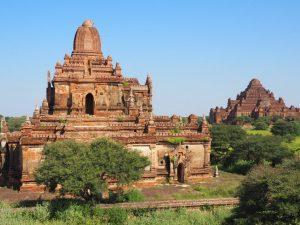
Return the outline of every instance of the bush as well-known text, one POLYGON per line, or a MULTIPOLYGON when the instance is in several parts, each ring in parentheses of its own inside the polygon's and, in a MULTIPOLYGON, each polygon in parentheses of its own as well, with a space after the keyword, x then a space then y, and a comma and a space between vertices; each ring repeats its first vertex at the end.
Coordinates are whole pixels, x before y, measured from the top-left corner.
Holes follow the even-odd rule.
POLYGON ((249 165, 253 164, 259 164, 265 161, 270 162, 274 166, 281 163, 284 159, 292 156, 292 153, 285 147, 282 144, 283 139, 277 137, 271 136, 250 135, 246 139, 242 141, 237 145, 235 149, 226 160, 224 164, 227 168, 235 164, 240 160, 250 161, 249 165))
POLYGON ((292 135, 295 136, 300 135, 300 123, 298 122, 292 121, 278 120, 273 126, 271 130, 271 132, 275 135, 284 136, 288 135, 292 135))
POLYGON ((246 175, 251 168, 255 165, 253 161, 251 160, 249 160, 249 161, 240 159, 238 160, 231 165, 225 170, 232 173, 243 174, 241 175, 246 175))
POLYGON ((266 122, 262 121, 255 121, 253 124, 255 130, 266 130, 270 127, 269 126, 266 122))
POLYGON ((133 190, 130 190, 120 194, 117 199, 117 202, 140 202, 144 200, 144 196, 141 191, 140 191, 136 189, 131 189, 133 190))
POLYGON ((125 225, 127 223, 128 219, 128 214, 126 210, 119 208, 113 208, 105 210, 105 214, 107 217, 107 221, 112 225, 125 225))
POLYGON ((167 142, 171 144, 176 145, 183 143, 186 139, 187 138, 179 137, 171 137, 173 138, 169 138, 168 137, 167 142))
POLYGON ((259 166, 252 171, 250 173, 242 184, 238 193, 240 202, 233 215, 231 218, 227 220, 227 224, 234 225, 251 225, 255 224, 276 225, 285 225, 283 224, 295 225, 299 224, 300 218, 300 160, 296 161, 291 161, 279 167, 259 166))

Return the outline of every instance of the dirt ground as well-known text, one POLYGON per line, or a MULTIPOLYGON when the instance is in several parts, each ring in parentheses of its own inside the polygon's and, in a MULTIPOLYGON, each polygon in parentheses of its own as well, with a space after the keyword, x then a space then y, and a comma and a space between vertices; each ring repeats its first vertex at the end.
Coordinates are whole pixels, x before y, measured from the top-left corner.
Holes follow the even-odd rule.
MULTIPOLYGON (((221 172, 220 178, 209 178, 203 181, 196 184, 163 184, 152 187, 145 188, 141 190, 145 198, 145 201, 170 200, 193 199, 199 199, 207 197, 205 193, 201 193, 201 191, 197 190, 197 187, 205 188, 205 190, 216 190, 217 194, 224 189, 230 187, 235 188, 242 181, 244 177, 239 175, 221 172)), ((48 193, 43 193, 21 192, 3 187, 0 187, 0 201, 4 201, 10 203, 26 202, 30 202, 40 200, 48 200, 52 199, 56 197, 56 195, 48 193)), ((223 197, 221 196, 216 196, 217 197, 223 197)), ((213 196, 207 196, 210 197, 215 197, 213 196)))

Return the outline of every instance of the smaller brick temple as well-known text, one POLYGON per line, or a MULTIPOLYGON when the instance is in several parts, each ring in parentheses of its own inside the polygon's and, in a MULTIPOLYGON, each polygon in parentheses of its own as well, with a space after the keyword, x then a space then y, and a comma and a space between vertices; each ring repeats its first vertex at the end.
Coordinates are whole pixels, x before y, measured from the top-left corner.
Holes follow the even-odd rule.
POLYGON ((249 84, 247 88, 239 94, 237 96, 235 100, 228 98, 227 108, 217 107, 210 110, 210 123, 232 122, 236 118, 240 116, 247 116, 255 118, 266 116, 279 116, 283 118, 291 117, 292 118, 300 118, 300 109, 293 106, 287 107, 283 99, 281 98, 275 99, 273 92, 264 88, 259 80, 255 79, 252 79, 249 84))
POLYGON ((77 28, 73 44, 73 51, 71 55, 65 55, 63 63, 56 62, 54 78, 49 72, 47 76, 48 80, 46 96, 40 107, 36 108, 31 118, 27 118, 20 131, 12 133, 8 132, 6 124, 2 121, 2 131, 7 140, 4 153, 4 159, 1 163, 1 183, 10 186, 17 186, 21 191, 30 190, 35 191, 39 189, 34 180, 34 173, 43 158, 43 149, 46 143, 70 139, 82 142, 88 142, 101 137, 107 137, 122 143, 130 149, 136 149, 143 155, 148 157, 151 162, 150 166, 146 168, 140 184, 150 185, 163 181, 169 176, 172 180, 181 182, 188 181, 194 181, 211 176, 210 157, 211 140, 207 123, 204 117, 202 123, 198 123, 198 116, 190 115, 184 122, 180 116, 161 116, 153 115, 152 103, 153 85, 151 76, 147 76, 145 83, 141 84, 136 78, 129 78, 124 76, 119 63, 114 64, 111 56, 104 57, 101 48, 100 36, 92 21, 88 20, 77 28), (183 144, 175 145, 169 141, 173 138, 181 138, 183 144), (176 157, 178 165, 175 167, 170 161, 171 157, 176 157))

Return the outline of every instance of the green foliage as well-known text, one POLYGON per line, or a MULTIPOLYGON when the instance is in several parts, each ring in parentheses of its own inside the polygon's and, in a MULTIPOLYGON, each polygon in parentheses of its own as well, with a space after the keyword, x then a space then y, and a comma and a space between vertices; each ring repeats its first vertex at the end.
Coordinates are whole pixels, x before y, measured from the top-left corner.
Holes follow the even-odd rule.
POLYGON ((68 120, 64 118, 60 118, 59 120, 59 124, 60 122, 61 124, 66 125, 68 122, 68 120))
POLYGON ((287 141, 283 143, 283 145, 290 149, 290 150, 298 155, 300 154, 300 136, 297 137, 296 137, 291 141, 287 140, 287 141))
POLYGON ((252 124, 255 130, 267 130, 271 124, 272 118, 268 116, 263 116, 265 117, 260 117, 253 121, 252 124))
POLYGON ((188 122, 188 118, 186 117, 181 117, 181 123, 183 124, 187 124, 188 122))
POLYGON ((24 211, 23 208, 15 209, 8 205, 1 209, 0 217, 1 225, 64 225, 92 225, 96 224, 103 225, 138 225, 142 224, 151 225, 167 225, 171 224, 176 225, 208 225, 218 225, 231 215, 231 209, 227 207, 222 207, 203 209, 188 211, 184 209, 155 211, 151 210, 140 210, 128 211, 119 208, 103 209, 97 206, 90 205, 85 203, 78 204, 73 201, 65 200, 67 204, 60 200, 55 202, 56 206, 52 207, 52 201, 48 204, 42 204, 39 209, 29 210, 24 211))
POLYGON ((172 138, 168 138, 167 141, 169 143, 174 145, 178 145, 184 142, 185 140, 186 142, 186 138, 180 137, 170 137, 172 138))
POLYGON ((144 196, 141 191, 140 191, 136 189, 132 189, 130 190, 129 190, 119 194, 117 198, 117 202, 140 202, 144 200, 144 196))
POLYGON ((272 115, 271 121, 272 123, 276 123, 277 121, 282 119, 282 117, 277 115, 273 116, 272 115))
POLYGON ((59 183, 62 186, 60 190, 60 195, 70 194, 83 198, 86 200, 99 199, 101 192, 105 190, 107 186, 107 177, 116 179, 118 185, 127 184, 133 181, 140 179, 144 169, 149 163, 148 159, 139 155, 139 153, 135 151, 128 151, 123 145, 107 139, 99 139, 88 145, 82 144, 72 141, 55 142, 46 146, 44 150, 45 159, 38 169, 35 175, 38 183, 46 185, 52 191, 56 188, 59 183))
POLYGON ((123 86, 126 87, 130 86, 129 85, 129 82, 125 82, 127 81, 123 82, 123 86))
POLYGON ((140 179, 146 166, 150 164, 148 158, 141 156, 139 152, 132 150, 129 151, 126 147, 119 143, 109 140, 110 139, 101 138, 91 143, 90 147, 90 151, 92 156, 93 167, 102 169, 102 175, 110 177, 116 179, 118 185, 128 184, 132 182, 140 179))
POLYGON ((258 164, 264 161, 270 162, 274 166, 282 162, 283 159, 287 158, 292 156, 292 154, 286 147, 282 146, 282 139, 274 136, 269 136, 251 135, 237 145, 235 149, 231 154, 226 160, 224 164, 227 168, 235 164, 240 160, 245 160, 251 162, 249 166, 253 163, 254 164, 258 164))
POLYGON ((235 161, 225 170, 232 173, 243 174, 241 175, 246 175, 254 165, 254 162, 251 160, 247 160, 239 159, 235 161))
POLYGON ((252 170, 240 188, 238 195, 240 199, 239 205, 234 212, 233 216, 227 221, 227 224, 250 225, 256 224, 275 225, 285 225, 283 224, 295 225, 299 224, 300 218, 300 161, 290 161, 278 167, 259 166, 252 170))
POLYGON ((45 159, 36 172, 36 181, 41 184, 45 184, 52 192, 59 183, 62 187, 60 190, 61 195, 71 194, 85 198, 87 200, 93 197, 93 195, 98 196, 105 187, 105 182, 101 179, 98 178, 102 172, 102 168, 96 167, 93 162, 94 158, 87 145, 78 143, 74 141, 70 141, 55 142, 45 146, 44 151, 45 159))
POLYGON ((253 123, 254 129, 257 130, 266 130, 270 127, 269 126, 266 122, 262 121, 256 121, 254 122, 253 123))
POLYGON ((138 217, 134 217, 128 221, 130 225, 139 225, 143 224, 148 225, 194 225, 220 225, 222 221, 226 218, 230 216, 231 208, 219 207, 217 208, 212 208, 205 210, 206 209, 199 210, 195 210, 191 211, 183 209, 171 210, 165 210, 153 212, 145 213, 138 217))
POLYGON ((26 121, 26 117, 24 116, 20 116, 22 117, 5 117, 5 119, 6 121, 10 132, 12 132, 20 130, 22 124, 26 121))
POLYGON ((284 136, 289 135, 293 135, 295 136, 300 135, 300 122, 294 121, 278 120, 273 126, 271 130, 271 132, 275 135, 284 136))
POLYGON ((268 136, 272 136, 272 133, 268 130, 255 130, 247 129, 246 131, 248 135, 257 135, 268 136))
POLYGON ((210 141, 211 139, 207 137, 203 137, 205 138, 202 138, 198 141, 206 143, 210 141))
POLYGON ((179 126, 177 126, 170 131, 172 134, 178 134, 182 132, 179 126))
POLYGON ((212 150, 211 157, 212 163, 219 163, 223 161, 231 152, 239 142, 245 139, 246 135, 246 131, 239 126, 233 125, 213 125, 211 129, 212 141, 212 150))
POLYGON ((208 187, 202 186, 204 185, 194 187, 194 190, 198 191, 203 197, 204 198, 220 198, 233 197, 236 195, 237 187, 236 183, 232 183, 234 184, 229 184, 225 186, 220 186, 208 187))
POLYGON ((111 208, 106 210, 106 213, 108 217, 108 223, 112 225, 125 225, 127 223, 128 219, 128 212, 127 214, 126 210, 119 208, 111 208))
POLYGON ((123 122, 124 121, 124 117, 122 116, 118 116, 117 118, 117 122, 123 122))

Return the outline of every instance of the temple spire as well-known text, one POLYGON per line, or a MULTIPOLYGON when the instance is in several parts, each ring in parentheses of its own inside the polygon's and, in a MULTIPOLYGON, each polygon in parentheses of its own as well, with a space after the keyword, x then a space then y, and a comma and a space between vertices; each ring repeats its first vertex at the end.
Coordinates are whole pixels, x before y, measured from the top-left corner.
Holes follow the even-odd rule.
POLYGON ((51 74, 49 70, 47 72, 47 80, 48 84, 51 83, 51 74))

